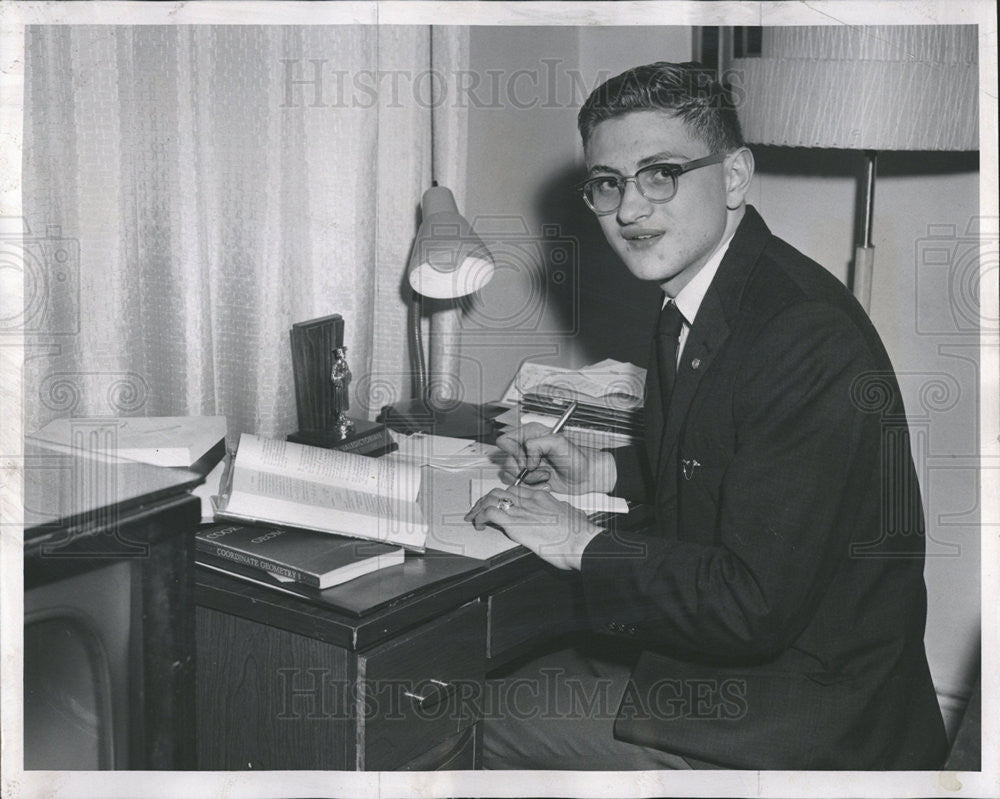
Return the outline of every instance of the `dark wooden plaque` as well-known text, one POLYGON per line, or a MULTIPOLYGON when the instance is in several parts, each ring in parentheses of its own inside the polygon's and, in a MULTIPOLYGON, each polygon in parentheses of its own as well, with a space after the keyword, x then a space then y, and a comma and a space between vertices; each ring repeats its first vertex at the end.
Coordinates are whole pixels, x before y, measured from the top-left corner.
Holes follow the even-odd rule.
POLYGON ((343 346, 344 330, 344 319, 338 314, 327 316, 294 324, 290 332, 298 422, 300 430, 320 431, 333 429, 337 414, 333 404, 333 389, 331 381, 334 348, 343 346))

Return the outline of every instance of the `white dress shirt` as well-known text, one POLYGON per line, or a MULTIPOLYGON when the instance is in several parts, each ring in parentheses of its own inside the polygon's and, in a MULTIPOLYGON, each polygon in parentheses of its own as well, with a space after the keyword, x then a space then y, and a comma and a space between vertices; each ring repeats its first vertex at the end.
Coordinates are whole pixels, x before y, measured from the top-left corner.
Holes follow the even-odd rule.
MULTIPOLYGON (((733 237, 735 229, 716 249, 705 264, 683 289, 673 299, 683 319, 682 328, 678 338, 677 356, 677 364, 679 364, 690 328, 694 321, 706 293, 715 275, 733 237)), ((671 299, 665 295, 662 308, 671 299)))

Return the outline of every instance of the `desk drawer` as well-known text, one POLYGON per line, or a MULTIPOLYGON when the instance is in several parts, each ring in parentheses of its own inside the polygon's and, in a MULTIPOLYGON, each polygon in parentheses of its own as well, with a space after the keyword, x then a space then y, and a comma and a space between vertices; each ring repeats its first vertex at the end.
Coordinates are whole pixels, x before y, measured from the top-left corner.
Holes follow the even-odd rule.
POLYGON ((447 615, 360 655, 358 661, 359 705, 358 767, 367 770, 396 769, 477 722, 485 673, 486 627, 484 606, 477 600, 447 615))

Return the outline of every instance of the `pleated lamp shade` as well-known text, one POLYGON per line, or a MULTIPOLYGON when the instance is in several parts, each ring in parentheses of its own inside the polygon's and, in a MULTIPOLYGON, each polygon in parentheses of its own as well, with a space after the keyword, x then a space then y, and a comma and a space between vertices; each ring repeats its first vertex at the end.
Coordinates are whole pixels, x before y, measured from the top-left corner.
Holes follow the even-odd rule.
POLYGON ((977 150, 979 136, 977 90, 978 83, 977 26, 836 26, 814 27, 773 27, 762 30, 761 57, 736 59, 731 63, 734 88, 743 95, 735 98, 746 141, 781 146, 875 150, 977 150))
POLYGON ((872 236, 877 151, 971 151, 979 148, 978 69, 978 28, 974 26, 840 26, 774 27, 762 29, 761 57, 734 59, 727 73, 746 142, 794 147, 864 150, 867 166, 861 240, 856 248, 851 288, 866 312, 870 305, 874 259, 872 236))

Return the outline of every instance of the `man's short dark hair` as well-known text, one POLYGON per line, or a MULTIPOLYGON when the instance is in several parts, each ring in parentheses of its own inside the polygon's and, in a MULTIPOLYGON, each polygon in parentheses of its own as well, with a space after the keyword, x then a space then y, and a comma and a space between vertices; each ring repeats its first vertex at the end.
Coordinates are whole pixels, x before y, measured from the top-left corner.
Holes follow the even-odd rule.
POLYGON ((635 67, 605 82, 591 93, 578 114, 578 127, 585 145, 598 123, 635 111, 660 110, 670 112, 683 120, 694 137, 704 142, 712 152, 731 152, 744 145, 738 118, 727 91, 716 79, 714 71, 694 62, 682 63, 658 62, 635 67))

